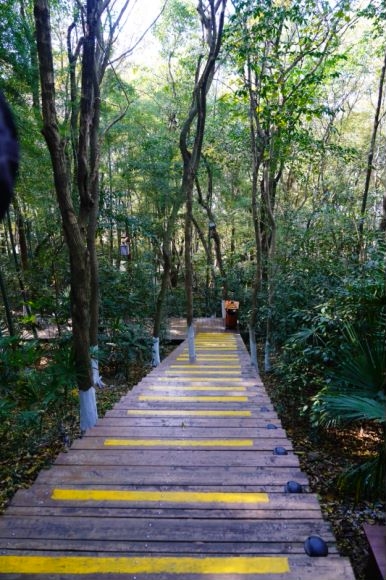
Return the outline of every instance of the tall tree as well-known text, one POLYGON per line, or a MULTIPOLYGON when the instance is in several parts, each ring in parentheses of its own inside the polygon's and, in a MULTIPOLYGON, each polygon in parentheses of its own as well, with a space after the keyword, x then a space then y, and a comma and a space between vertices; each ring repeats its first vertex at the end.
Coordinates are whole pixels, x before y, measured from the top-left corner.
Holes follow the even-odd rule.
MULTIPOLYGON (((40 76, 43 122, 43 133, 50 152, 56 193, 69 253, 71 281, 71 307, 74 357, 80 394, 80 422, 82 431, 96 424, 97 417, 96 400, 90 361, 90 346, 96 344, 96 334, 98 315, 98 286, 95 235, 99 196, 98 178, 99 148, 100 86, 109 61, 115 32, 129 2, 124 2, 117 18, 113 21, 109 1, 90 0, 84 5, 78 6, 80 10, 69 30, 69 45, 77 22, 82 21, 82 35, 75 49, 71 51, 70 72, 74 74, 76 59, 81 57, 81 95, 78 122, 74 91, 71 93, 72 105, 72 142, 76 144, 75 180, 69 169, 68 138, 60 124, 56 98, 54 65, 49 4, 48 0, 34 0, 34 11, 40 76), (74 203, 72 192, 73 182, 76 182, 79 199, 79 211, 74 203), (103 36, 102 18, 106 13, 107 37, 103 36), (74 127, 78 131, 75 140, 74 127)), ((72 82, 71 89, 76 90, 72 82)))
POLYGON ((188 342, 189 346, 189 359, 193 362, 196 357, 195 352, 193 318, 193 279, 192 256, 193 193, 195 180, 200 161, 205 130, 207 95, 214 77, 215 68, 221 46, 226 4, 227 0, 210 0, 206 2, 199 0, 197 8, 201 21, 203 34, 203 40, 208 49, 206 57, 200 55, 198 59, 195 74, 195 80, 189 112, 181 128, 179 144, 183 162, 183 172, 181 190, 186 203, 185 226, 185 282, 188 342))
POLYGON ((276 220, 277 190, 285 164, 289 158, 292 144, 298 139, 305 120, 328 113, 324 104, 318 102, 318 95, 323 82, 332 73, 339 36, 347 26, 346 11, 350 4, 345 0, 339 1, 334 5, 328 5, 318 0, 302 3, 284 3, 255 1, 249 3, 234 1, 236 10, 232 20, 230 40, 243 83, 242 95, 247 100, 249 109, 252 162, 251 204, 255 236, 256 266, 252 288, 249 328, 252 363, 257 366, 255 339, 255 328, 257 320, 257 297, 264 283, 267 290, 267 302, 265 364, 266 370, 270 370, 271 320, 274 294, 273 275, 276 240, 276 220))

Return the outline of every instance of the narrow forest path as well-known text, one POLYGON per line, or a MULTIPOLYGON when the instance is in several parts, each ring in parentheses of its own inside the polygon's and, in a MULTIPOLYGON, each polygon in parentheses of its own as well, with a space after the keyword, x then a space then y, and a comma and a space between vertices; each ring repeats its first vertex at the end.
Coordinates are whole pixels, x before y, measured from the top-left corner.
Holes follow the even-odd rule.
POLYGON ((29 490, 19 490, 0 521, 0 579, 129 579, 238 580, 264 579, 283 580, 354 580, 349 560, 338 555, 334 537, 328 524, 323 520, 317 498, 309 489, 307 477, 301 472, 298 461, 262 384, 249 362, 249 357, 239 334, 214 331, 197 334, 197 363, 189 364, 185 341, 128 394, 84 437, 74 442, 70 450, 60 455, 51 469, 42 472, 29 490), (311 558, 304 549, 310 536, 318 536, 328 544, 328 556, 311 558), (289 492, 297 483, 299 493, 289 492))

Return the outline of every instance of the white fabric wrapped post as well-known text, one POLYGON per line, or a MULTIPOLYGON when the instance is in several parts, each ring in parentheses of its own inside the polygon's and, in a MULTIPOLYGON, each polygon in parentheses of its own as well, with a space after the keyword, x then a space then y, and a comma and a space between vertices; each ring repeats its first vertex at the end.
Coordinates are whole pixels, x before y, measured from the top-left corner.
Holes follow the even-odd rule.
POLYGON ((264 372, 270 372, 272 371, 271 358, 271 349, 270 342, 268 338, 266 338, 265 345, 264 367, 264 372))
POLYGON ((153 337, 152 354, 152 366, 155 367, 159 365, 161 361, 160 360, 159 341, 159 337, 153 337))
POLYGON ((83 433, 97 424, 98 417, 95 391, 94 387, 90 387, 87 391, 79 391, 80 399, 80 428, 82 433, 83 433))
POLYGON ((259 371, 257 355, 257 348, 254 328, 249 327, 249 333, 250 355, 252 367, 253 365, 258 373, 259 371))
POLYGON ((101 375, 99 373, 99 362, 97 358, 92 357, 91 359, 91 363, 92 375, 93 385, 96 387, 102 388, 106 386, 105 383, 103 383, 101 375))
POLYGON ((190 363, 191 363, 195 362, 196 358, 195 345, 195 336, 194 329, 193 325, 189 325, 187 334, 188 340, 189 359, 190 363))

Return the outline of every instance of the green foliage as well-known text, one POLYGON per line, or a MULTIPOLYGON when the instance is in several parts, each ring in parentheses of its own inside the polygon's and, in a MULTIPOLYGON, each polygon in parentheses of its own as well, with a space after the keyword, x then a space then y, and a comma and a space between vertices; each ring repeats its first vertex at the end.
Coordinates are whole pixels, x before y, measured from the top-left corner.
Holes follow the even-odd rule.
POLYGON ((365 461, 358 465, 348 469, 341 477, 339 481, 339 487, 354 494, 356 500, 368 497, 384 497, 384 490, 386 475, 386 454, 384 444, 381 444, 375 457, 365 461))
POLYGON ((335 426, 341 423, 357 422, 367 420, 381 423, 385 421, 385 384, 386 364, 385 323, 382 319, 380 323, 370 331, 366 331, 361 324, 357 329, 350 325, 346 325, 343 335, 344 342, 334 369, 330 371, 327 384, 314 399, 313 410, 314 419, 319 425, 335 426))
POLYGON ((0 338, 0 376, 1 394, 7 397, 12 395, 14 390, 14 386, 18 384, 24 380, 26 375, 26 369, 31 369, 35 364, 41 354, 37 341, 21 341, 19 336, 13 337, 4 337, 0 338))
MULTIPOLYGON (((376 325, 369 329, 359 326, 346 325, 343 336, 345 341, 336 365, 330 373, 326 384, 314 398, 312 409, 312 420, 315 425, 329 428, 356 423, 360 425, 365 425, 373 423, 385 427, 386 420, 385 413, 386 398, 385 387, 385 378, 386 370, 385 315, 383 314, 376 325)), ((357 499, 361 496, 375 496, 382 494, 385 475, 385 452, 382 444, 377 455, 357 466, 350 469, 342 476, 340 484, 343 489, 354 489, 357 499)))
MULTIPOLYGON (((283 392, 306 417, 309 413, 321 428, 366 420, 378 425, 381 420, 383 351, 378 349, 373 330, 380 330, 379 315, 384 305, 384 241, 377 233, 384 183, 385 138, 381 127, 366 221, 366 258, 358 261, 358 209, 369 142, 380 54, 384 51, 385 2, 370 2, 360 14, 359 26, 350 32, 350 2, 234 0, 218 81, 209 94, 204 152, 213 172, 211 205, 220 237, 228 290, 240 303, 239 320, 244 331, 248 323, 256 255, 251 206, 250 112, 256 113, 260 131, 257 139, 267 177, 275 177, 281 162, 285 164, 272 202, 276 220, 276 251, 270 262, 264 261, 255 332, 263 340, 268 316, 272 322, 271 342, 277 353, 276 370, 282 378, 283 392), (249 80, 244 76, 250 66, 255 109, 249 109, 249 80), (346 335, 349 328, 365 339, 361 342, 346 335), (273 298, 268 306, 267 271, 273 298), (369 33, 373 21, 376 35, 369 33)), ((112 371, 127 378, 130 365, 138 361, 148 364, 151 348, 150 336, 163 265, 162 241, 171 210, 180 191, 181 161, 178 145, 179 127, 189 105, 196 61, 202 47, 201 31, 193 1, 170 0, 154 31, 161 44, 161 59, 153 76, 149 66, 130 66, 120 78, 117 68, 106 72, 101 92, 101 119, 100 212, 97 235, 101 293, 100 358, 112 371), (118 260, 119 243, 126 235, 130 240, 131 260, 118 260)), ((35 44, 33 38, 32 1, 0 3, 0 83, 15 114, 23 149, 16 196, 25 222, 29 262, 23 274, 33 319, 23 318, 20 290, 9 246, 9 234, 1 224, 1 267, 17 329, 40 319, 63 325, 70 319, 69 264, 55 198, 48 151, 41 136, 35 44)), ((74 387, 73 366, 69 345, 44 347, 36 342, 3 337, 0 347, 0 429, 39 430, 49 414, 59 420, 74 387)), ((55 73, 62 132, 67 132, 70 109, 63 23, 80 16, 79 2, 52 2, 52 23, 56 36, 55 73)), ((193 243, 195 316, 220 315, 222 281, 216 269, 208 275, 207 258, 197 235, 193 243)), ((165 311, 170 315, 185 317, 183 207, 173 231, 173 274, 165 311)), ((207 216, 195 201, 194 214, 203 232, 207 231, 207 216)), ((209 186, 203 163, 198 174, 204 197, 209 186)), ((362 466, 354 473, 355 487, 367 481, 362 466)), ((20 242, 16 213, 11 206, 11 217, 16 243, 20 242)), ((261 222, 265 228, 262 189, 258 200, 261 222)), ((259 187, 265 182, 260 170, 259 187)), ((69 170, 73 164, 69 146, 69 170)))
POLYGON ((27 432, 36 437, 40 436, 44 423, 49 419, 53 430, 58 431, 63 420, 69 410, 69 394, 76 386, 76 379, 70 343, 61 341, 49 349, 40 345, 35 341, 22 341, 17 337, 0 339, 0 352, 1 356, 0 365, 0 416, 5 420, 1 424, 4 430, 13 429, 15 438, 23 438, 27 432))
POLYGON ((114 326, 110 328, 110 332, 103 335, 100 342, 102 347, 104 363, 116 376, 127 379, 129 375, 130 364, 139 362, 145 366, 150 363, 151 357, 152 342, 151 331, 142 323, 129 322, 129 323, 117 322, 114 326))

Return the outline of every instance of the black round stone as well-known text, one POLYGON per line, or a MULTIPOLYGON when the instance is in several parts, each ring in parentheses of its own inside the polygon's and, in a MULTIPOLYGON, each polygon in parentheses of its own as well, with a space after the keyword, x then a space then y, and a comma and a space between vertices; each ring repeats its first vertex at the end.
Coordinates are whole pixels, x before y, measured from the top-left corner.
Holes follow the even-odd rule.
POLYGON ((283 447, 282 446, 278 446, 274 448, 274 454, 277 455, 286 455, 288 454, 287 450, 283 447))
POLYGON ((295 481, 288 481, 285 487, 285 491, 288 493, 302 493, 303 491, 301 484, 295 481))
POLYGON ((328 555, 328 547, 326 543, 323 539, 318 536, 311 536, 307 538, 304 544, 304 548, 306 553, 311 557, 324 557, 328 555))

